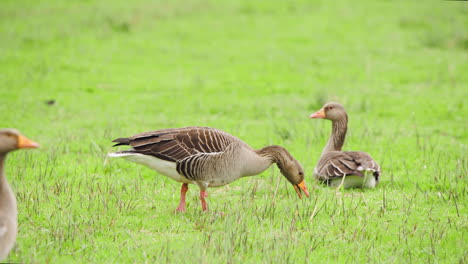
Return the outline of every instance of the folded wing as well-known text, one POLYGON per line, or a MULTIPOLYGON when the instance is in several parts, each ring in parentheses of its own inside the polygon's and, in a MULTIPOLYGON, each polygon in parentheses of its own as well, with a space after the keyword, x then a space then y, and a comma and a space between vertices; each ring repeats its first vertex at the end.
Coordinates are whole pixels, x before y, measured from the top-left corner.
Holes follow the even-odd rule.
POLYGON ((315 174, 318 180, 324 181, 332 179, 337 177, 341 177, 350 175, 354 175, 364 177, 364 172, 371 171, 377 179, 380 175, 380 167, 373 159, 370 155, 364 152, 356 151, 330 151, 323 156, 319 161, 315 170, 315 174))
POLYGON ((206 153, 223 152, 230 144, 240 140, 235 137, 223 131, 214 128, 206 127, 183 127, 185 128, 168 129, 164 129, 137 134, 128 138, 120 138, 113 141, 118 143, 113 146, 126 145, 130 145, 133 149, 122 152, 132 152, 146 155, 150 155, 164 160, 176 162, 195 154, 202 153, 206 153))

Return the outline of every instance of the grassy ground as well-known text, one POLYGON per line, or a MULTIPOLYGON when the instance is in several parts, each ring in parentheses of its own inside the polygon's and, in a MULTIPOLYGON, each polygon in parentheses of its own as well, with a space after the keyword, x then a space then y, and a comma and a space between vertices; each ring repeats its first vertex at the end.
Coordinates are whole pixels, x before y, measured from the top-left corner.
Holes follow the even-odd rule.
POLYGON ((16 192, 19 205, 19 233, 15 249, 7 261, 30 263, 183 263, 319 263, 329 262, 410 263, 468 263, 467 231, 468 57, 468 6, 465 2, 447 1, 404 2, 378 1, 359 2, 339 1, 27 1, 7 0, 0 2, 0 127, 14 127, 43 145, 39 150, 17 152, 9 156, 7 174, 16 192), (290 185, 274 167, 257 177, 242 179, 230 185, 209 191, 210 213, 201 213, 197 188, 192 186, 188 194, 188 213, 173 214, 178 203, 180 185, 144 167, 118 160, 108 160, 112 139, 148 130, 188 125, 213 126, 232 133, 257 148, 272 144, 284 145, 304 165, 311 198, 299 200, 290 185), (382 183, 374 190, 337 191, 314 184, 312 171, 330 131, 330 122, 306 118, 328 100, 343 102, 350 116, 350 127, 345 149, 367 151, 383 166, 382 183))

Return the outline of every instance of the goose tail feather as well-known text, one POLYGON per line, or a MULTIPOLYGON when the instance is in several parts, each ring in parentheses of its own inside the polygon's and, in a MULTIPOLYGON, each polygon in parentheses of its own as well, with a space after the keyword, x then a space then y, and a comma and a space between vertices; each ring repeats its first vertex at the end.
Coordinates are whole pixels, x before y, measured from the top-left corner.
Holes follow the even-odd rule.
POLYGON ((113 145, 113 147, 123 145, 130 145, 130 139, 128 138, 119 138, 112 141, 113 142, 117 142, 117 144, 113 145))

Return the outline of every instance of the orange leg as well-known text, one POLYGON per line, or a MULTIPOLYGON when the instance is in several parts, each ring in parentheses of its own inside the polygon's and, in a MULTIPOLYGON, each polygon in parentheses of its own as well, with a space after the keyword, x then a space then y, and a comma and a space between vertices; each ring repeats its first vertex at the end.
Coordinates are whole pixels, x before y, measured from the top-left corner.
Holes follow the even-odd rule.
POLYGON ((200 192, 200 198, 202 206, 202 210, 205 211, 209 210, 207 208, 207 204, 205 198, 206 197, 208 196, 207 192, 202 190, 200 192))
POLYGON ((184 212, 186 211, 185 204, 186 193, 188 190, 188 184, 184 182, 181 188, 181 196, 179 205, 176 210, 176 212, 184 212))

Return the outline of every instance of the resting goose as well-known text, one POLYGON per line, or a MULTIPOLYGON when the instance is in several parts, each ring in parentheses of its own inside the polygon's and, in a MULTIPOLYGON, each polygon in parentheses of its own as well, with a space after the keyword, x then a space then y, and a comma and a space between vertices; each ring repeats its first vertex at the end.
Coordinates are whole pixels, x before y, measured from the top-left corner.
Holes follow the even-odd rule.
POLYGON ((344 107, 338 103, 331 102, 326 104, 317 112, 310 115, 310 118, 318 118, 327 119, 332 121, 332 131, 328 142, 324 148, 314 172, 316 179, 320 181, 328 184, 333 187, 338 187, 342 185, 345 188, 354 188, 358 187, 373 188, 378 184, 381 171, 379 166, 370 155, 364 152, 356 151, 341 151, 346 137, 348 117, 344 107))
POLYGON ((219 187, 230 183, 242 177, 256 175, 266 170, 272 163, 276 163, 282 173, 293 186, 301 199, 301 190, 309 196, 304 180, 304 173, 301 164, 283 147, 274 145, 255 150, 239 139, 221 130, 208 127, 185 127, 164 129, 137 134, 128 138, 119 138, 112 141, 118 143, 113 146, 130 145, 132 149, 109 153, 109 157, 122 157, 129 161, 144 165, 174 180, 182 183, 180 203, 176 211, 185 213, 185 198, 189 183, 198 185, 200 189, 200 198, 203 212, 207 210, 207 205, 205 200, 207 187, 219 187))
POLYGON ((10 151, 23 148, 36 148, 40 146, 37 143, 30 140, 20 134, 17 130, 11 129, 0 129, 0 261, 6 258, 8 254, 14 245, 17 233, 17 205, 15 196, 5 176, 4 169, 4 164, 6 156, 10 151))

